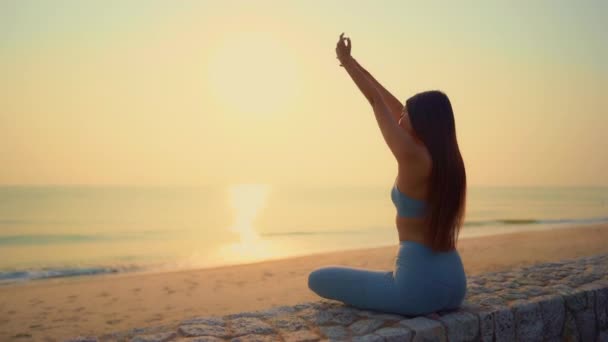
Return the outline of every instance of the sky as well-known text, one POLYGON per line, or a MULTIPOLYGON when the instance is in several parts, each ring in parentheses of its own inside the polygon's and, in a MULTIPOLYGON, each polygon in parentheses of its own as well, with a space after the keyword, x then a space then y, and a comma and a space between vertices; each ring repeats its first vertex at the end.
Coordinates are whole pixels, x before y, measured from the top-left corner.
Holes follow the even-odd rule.
POLYGON ((608 1, 428 1, 224 1, 3 1, 0 7, 0 185, 203 185, 253 183, 314 185, 392 185, 398 166, 384 141, 368 103, 335 57, 335 46, 341 32, 352 39, 352 55, 393 94, 403 101, 421 90, 440 89, 450 97, 455 114, 457 137, 471 186, 608 186, 608 156, 605 139, 608 120, 605 97, 608 92, 608 43, 608 1))

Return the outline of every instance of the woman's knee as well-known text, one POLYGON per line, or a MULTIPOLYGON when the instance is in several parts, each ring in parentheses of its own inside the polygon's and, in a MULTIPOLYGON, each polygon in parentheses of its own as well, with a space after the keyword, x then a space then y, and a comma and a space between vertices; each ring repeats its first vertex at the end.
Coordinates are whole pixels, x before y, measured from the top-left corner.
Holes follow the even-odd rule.
POLYGON ((320 295, 324 293, 330 282, 330 277, 333 271, 334 267, 325 266, 327 267, 322 267, 314 270, 309 274, 308 279, 308 287, 314 292, 320 295))
POLYGON ((308 286, 312 291, 316 292, 316 289, 318 286, 320 274, 319 276, 319 270, 317 269, 318 270, 314 270, 308 274, 308 286))

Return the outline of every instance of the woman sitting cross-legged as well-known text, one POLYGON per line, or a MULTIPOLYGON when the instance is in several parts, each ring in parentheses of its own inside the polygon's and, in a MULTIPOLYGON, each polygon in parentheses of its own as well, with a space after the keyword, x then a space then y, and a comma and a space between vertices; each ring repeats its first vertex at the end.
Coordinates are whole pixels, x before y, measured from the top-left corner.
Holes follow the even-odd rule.
POLYGON ((383 271, 332 265, 319 268, 309 273, 308 287, 321 297, 337 300, 355 307, 411 316, 424 315, 441 310, 457 309, 464 301, 467 285, 466 277, 461 259, 456 247, 458 235, 463 222, 466 196, 466 172, 456 138, 454 114, 449 98, 442 91, 427 91, 414 95, 403 104, 374 79, 351 55, 351 38, 344 38, 341 34, 336 48, 337 58, 371 105, 384 140, 397 161, 398 167, 397 176, 391 190, 391 198, 396 208, 396 226, 399 238, 399 247, 393 271, 383 271))

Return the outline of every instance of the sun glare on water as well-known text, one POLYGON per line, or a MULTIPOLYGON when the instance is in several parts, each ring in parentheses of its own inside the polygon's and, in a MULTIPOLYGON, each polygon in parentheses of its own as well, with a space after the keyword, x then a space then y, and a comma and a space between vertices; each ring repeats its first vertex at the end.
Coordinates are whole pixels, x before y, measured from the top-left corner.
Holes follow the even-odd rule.
POLYGON ((260 210, 264 207, 268 191, 268 186, 264 184, 238 184, 229 188, 230 201, 232 206, 236 213, 235 222, 229 229, 240 234, 241 242, 245 243, 252 242, 259 239, 259 238, 253 227, 253 221, 260 210))
POLYGON ((229 244, 221 246, 219 252, 223 256, 224 261, 237 262, 245 262, 258 260, 269 257, 276 256, 278 252, 277 248, 270 242, 260 238, 255 229, 253 222, 260 211, 264 208, 269 191, 269 186, 265 184, 238 184, 232 186, 228 189, 229 193, 230 203, 235 212, 235 217, 233 225, 229 227, 230 230, 239 234, 240 240, 239 242, 229 244))

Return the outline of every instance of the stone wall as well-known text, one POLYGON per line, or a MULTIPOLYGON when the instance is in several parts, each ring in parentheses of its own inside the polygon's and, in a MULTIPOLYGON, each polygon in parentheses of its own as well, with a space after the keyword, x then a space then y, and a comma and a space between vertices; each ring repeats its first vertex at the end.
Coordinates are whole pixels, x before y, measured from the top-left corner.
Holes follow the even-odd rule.
POLYGON ((128 331, 111 333, 95 337, 77 337, 69 341, 205 341, 209 342, 230 341, 288 341, 292 342, 317 341, 549 341, 608 341, 608 255, 594 256, 517 268, 504 272, 496 272, 468 277, 468 289, 464 304, 458 310, 437 312, 426 316, 410 317, 357 309, 335 301, 327 300, 273 308, 268 310, 233 314, 220 317, 204 317, 188 319, 178 323, 154 327, 132 329, 128 331))

